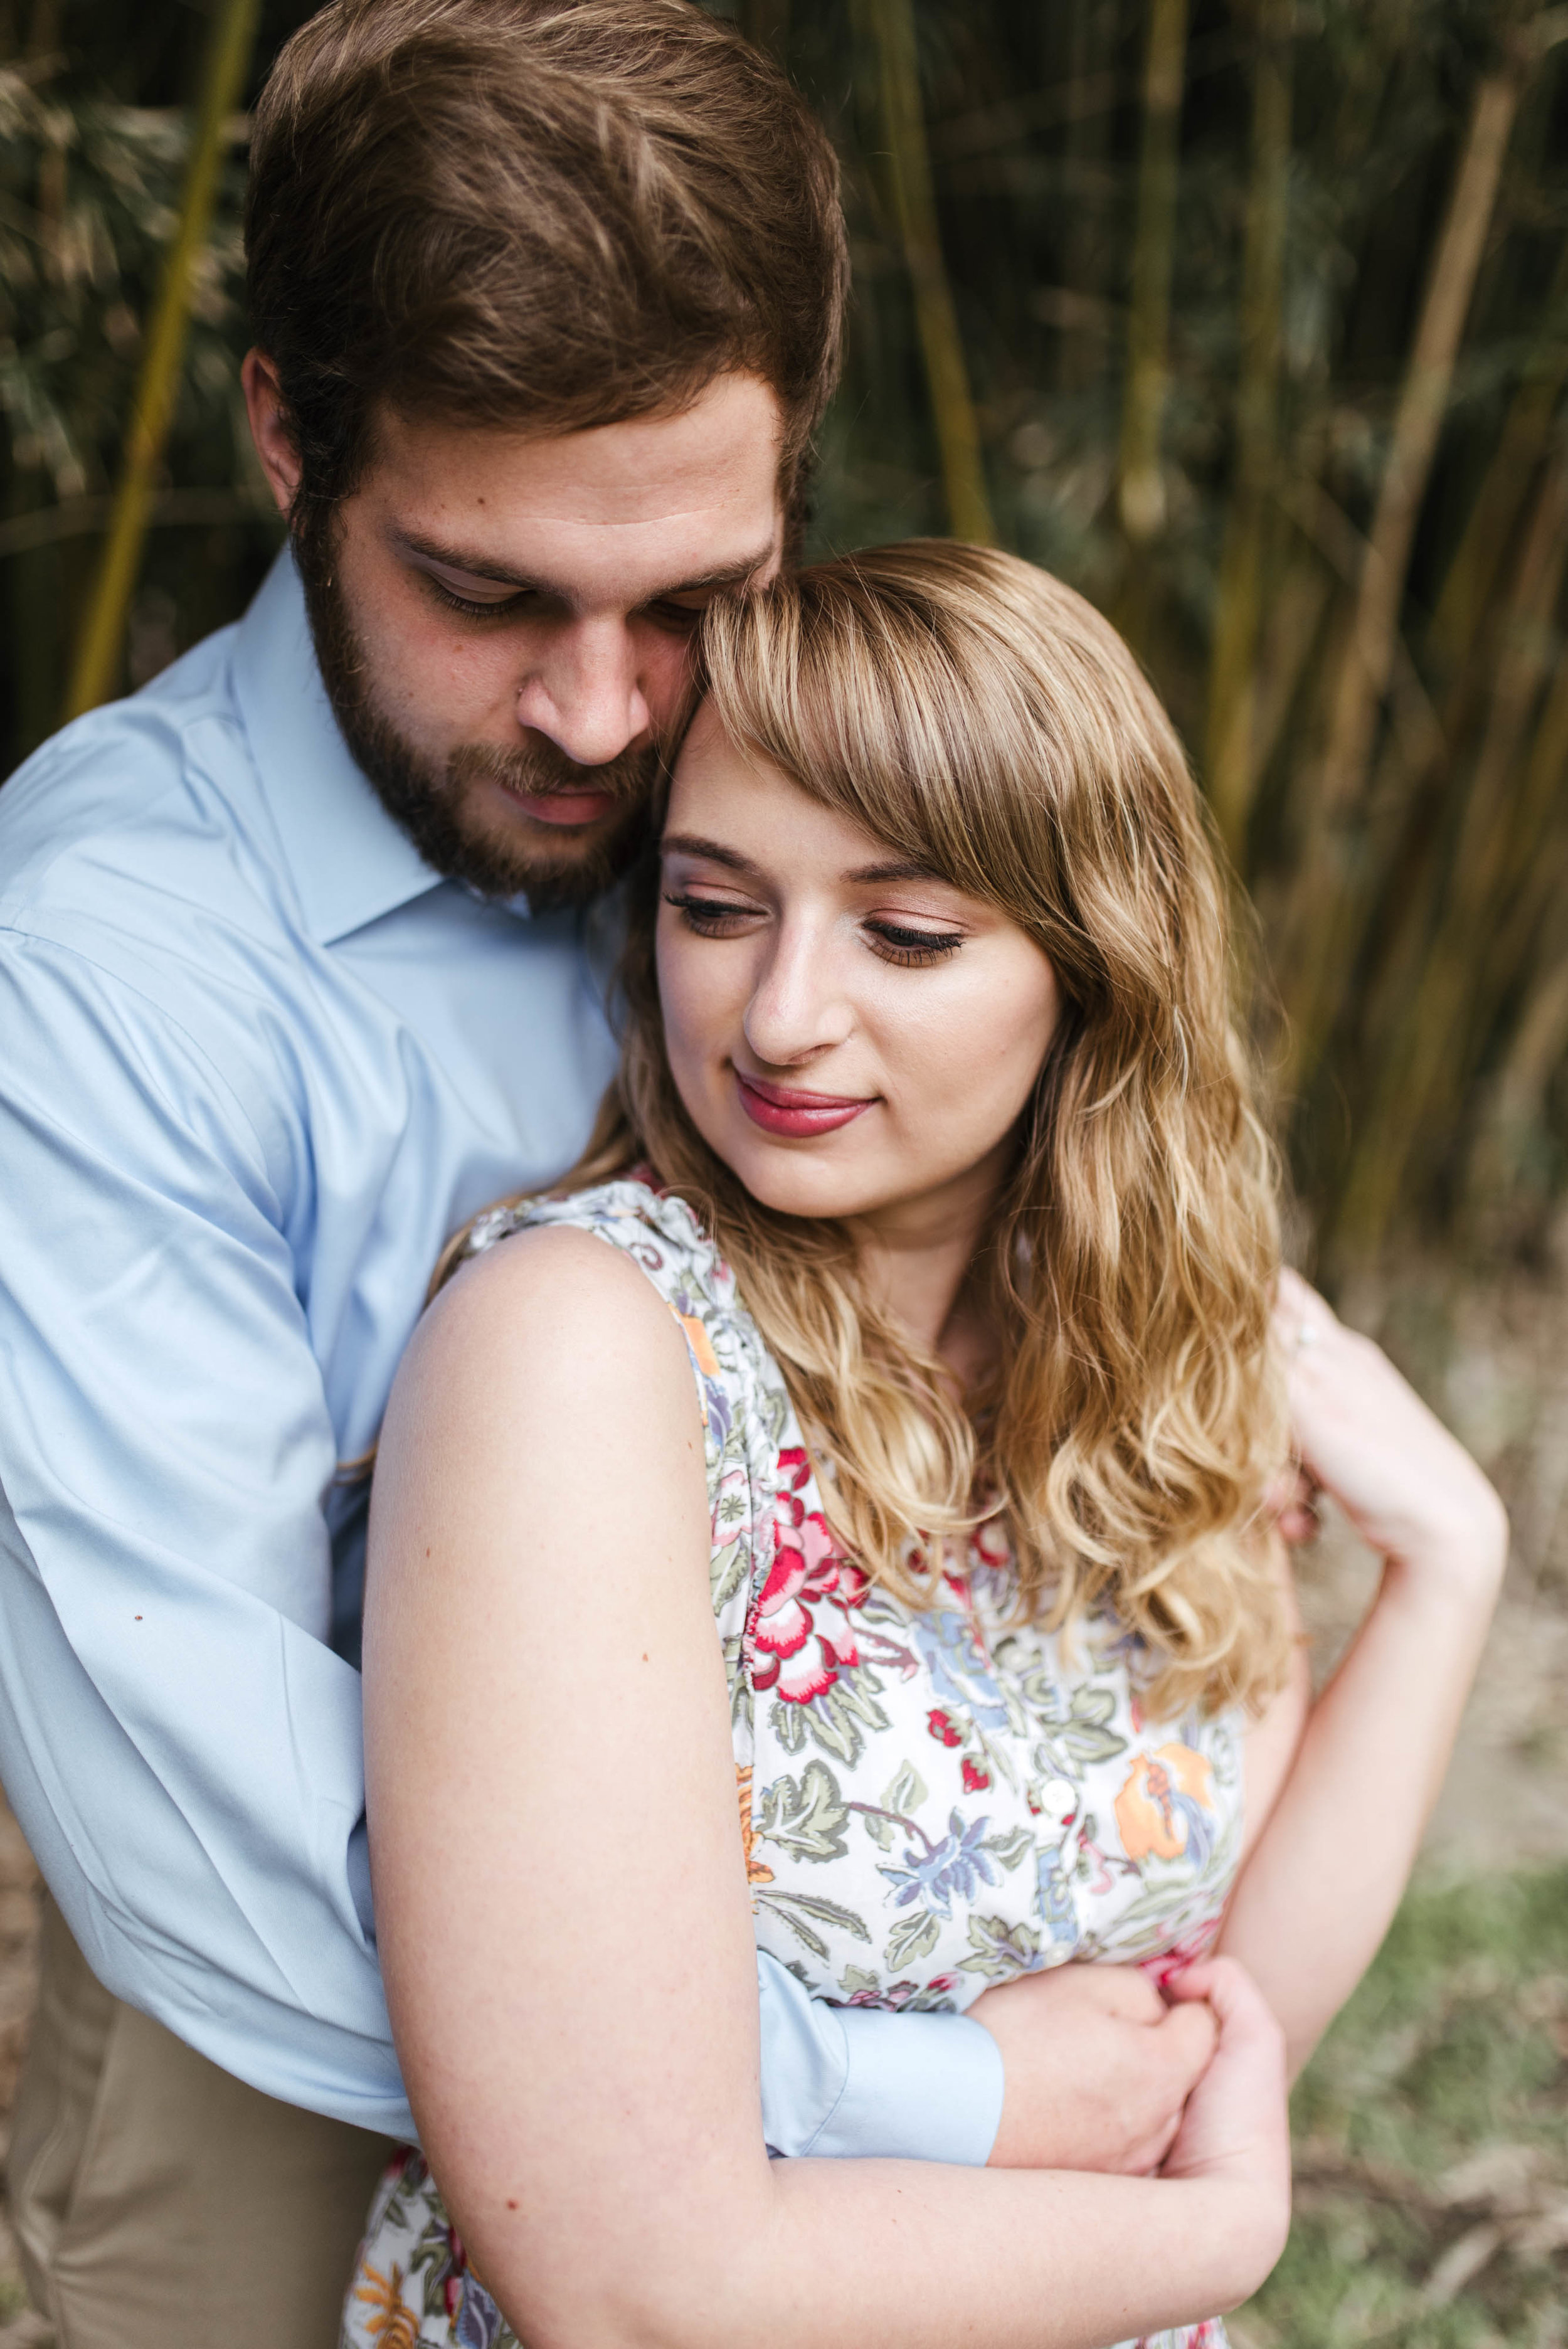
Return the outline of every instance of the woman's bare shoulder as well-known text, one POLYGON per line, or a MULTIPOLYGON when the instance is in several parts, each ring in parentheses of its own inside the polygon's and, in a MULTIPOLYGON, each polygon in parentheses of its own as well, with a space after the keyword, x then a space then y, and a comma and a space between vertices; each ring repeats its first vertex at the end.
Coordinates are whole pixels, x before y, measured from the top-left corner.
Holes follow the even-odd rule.
POLYGON ((616 1385, 632 1371, 645 1375, 669 1371, 689 1385, 682 1335, 666 1304, 645 1275, 624 1251, 606 1245, 587 1227, 553 1224, 519 1230, 464 1265, 432 1303, 415 1335, 401 1375, 444 1381, 459 1374, 465 1384, 493 1379, 562 1381, 579 1372, 617 1371, 616 1385))

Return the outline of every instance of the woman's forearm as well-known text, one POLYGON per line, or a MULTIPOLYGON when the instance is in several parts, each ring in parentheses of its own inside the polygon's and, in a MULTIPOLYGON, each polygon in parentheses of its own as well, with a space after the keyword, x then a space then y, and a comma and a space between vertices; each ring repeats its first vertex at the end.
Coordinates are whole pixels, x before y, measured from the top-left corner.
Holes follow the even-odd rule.
POLYGON ((854 2349, 896 2338, 902 2349, 946 2349, 983 2334, 984 2349, 1090 2349, 1228 2311, 1259 2286, 1283 2248, 1284 2197, 1278 2189, 1200 2180, 1147 2180, 1064 2172, 993 2172, 910 2163, 801 2161, 772 2164, 767 2179, 705 2208, 690 2200, 631 2256, 562 2257, 558 2272, 543 2272, 537 2237, 511 2261, 494 2226, 485 2229, 486 2282, 533 2349, 735 2349, 736 2343, 767 2341, 770 2349, 854 2349))
POLYGON ((1311 1713, 1291 1775, 1233 1897, 1220 1946, 1244 1964, 1263 1989, 1286 2033, 1293 2072, 1301 2065, 1375 1955, 1398 1906, 1445 1773, 1495 1600, 1504 1551, 1500 1517, 1495 1533, 1483 1528, 1449 1559, 1388 1562, 1377 1603, 1311 1713))

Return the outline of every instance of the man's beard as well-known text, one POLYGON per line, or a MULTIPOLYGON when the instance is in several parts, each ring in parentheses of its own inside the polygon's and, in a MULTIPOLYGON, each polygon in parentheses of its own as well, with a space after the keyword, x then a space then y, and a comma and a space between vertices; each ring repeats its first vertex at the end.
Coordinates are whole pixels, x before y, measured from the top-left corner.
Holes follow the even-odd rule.
POLYGON ((507 749, 481 742, 459 745, 440 765, 407 740, 375 700, 369 669, 335 574, 334 530, 320 525, 295 533, 294 546, 321 675, 336 721, 351 753, 387 812, 433 869, 489 896, 505 899, 522 894, 534 912, 583 905, 600 894, 631 864, 646 835, 647 814, 663 759, 657 744, 624 752, 602 766, 583 769, 544 739, 507 749), (617 809, 587 843, 566 830, 557 847, 542 822, 534 837, 488 828, 469 811, 472 786, 489 781, 523 795, 578 787, 614 796, 617 809))

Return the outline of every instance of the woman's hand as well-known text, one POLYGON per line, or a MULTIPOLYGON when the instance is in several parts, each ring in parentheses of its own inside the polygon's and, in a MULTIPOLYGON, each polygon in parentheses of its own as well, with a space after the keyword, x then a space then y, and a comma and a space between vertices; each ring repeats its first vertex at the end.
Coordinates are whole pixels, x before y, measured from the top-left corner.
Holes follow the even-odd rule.
POLYGON ((1285 1355, 1295 1439, 1301 1464, 1315 1484, 1334 1496, 1367 1543, 1397 1566, 1450 1569, 1469 1585, 1499 1578, 1507 1557, 1507 1525, 1500 1499, 1483 1474, 1373 1341, 1346 1328, 1306 1281, 1288 1269, 1281 1273, 1274 1323, 1285 1355))
POLYGON ((1213 2056, 1189 2099, 1178 2135, 1162 2166, 1161 2176, 1233 2187, 1241 2194, 1268 2266, 1284 2247, 1290 2219, 1291 2179, 1284 2033, 1252 1978, 1233 1958, 1221 1957, 1196 1963, 1168 1982, 1167 1992, 1178 2013, 1201 2001, 1212 2011, 1219 2030, 1213 2056))
POLYGON ((1006 2090, 1002 2119, 989 2164, 995 2168, 1048 2168, 1143 2177, 1158 2171, 1176 2136, 1187 2099, 1212 2057, 1215 2042, 1215 2019, 1202 2002, 1169 2007, 1149 1977, 1137 1966, 1073 1962, 994 1986, 966 2011, 997 2039, 1005 2062, 1006 2090))

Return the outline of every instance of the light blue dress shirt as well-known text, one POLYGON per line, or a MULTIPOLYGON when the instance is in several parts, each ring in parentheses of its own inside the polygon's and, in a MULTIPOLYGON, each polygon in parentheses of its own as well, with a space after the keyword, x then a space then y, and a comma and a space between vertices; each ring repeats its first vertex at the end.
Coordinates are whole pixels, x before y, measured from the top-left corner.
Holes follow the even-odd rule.
MULTIPOLYGON (((232 2073, 273 2095, 404 2138, 413 2135, 377 1967, 366 1862, 357 1647, 366 1493, 334 1472, 371 1443, 442 1241, 485 1202, 559 1174, 579 1150, 614 1058, 602 997, 614 941, 607 910, 531 917, 438 877, 383 810, 346 750, 321 688, 294 565, 283 555, 243 622, 207 639, 134 698, 87 716, 41 749, 0 795, 0 1775, 50 1887, 98 1978, 232 2073)), ((985 2161, 1001 2113, 1001 2064, 990 2034, 970 2021, 828 2009, 769 1960, 760 1960, 765 2133, 776 2150, 985 2161)))

